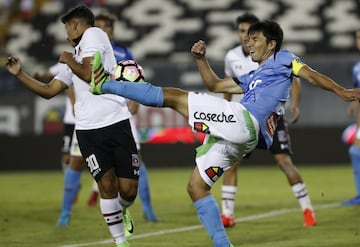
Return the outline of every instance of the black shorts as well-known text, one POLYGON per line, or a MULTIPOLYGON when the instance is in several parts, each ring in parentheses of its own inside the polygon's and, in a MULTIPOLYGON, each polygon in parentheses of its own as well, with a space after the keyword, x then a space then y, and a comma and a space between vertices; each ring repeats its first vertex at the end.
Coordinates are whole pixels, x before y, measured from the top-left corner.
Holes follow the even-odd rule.
POLYGON ((69 154, 70 152, 71 145, 72 141, 73 133, 75 125, 73 124, 64 124, 63 136, 63 140, 62 151, 64 154, 69 154))
POLYGON ((287 124, 284 116, 279 116, 277 127, 273 137, 273 142, 269 150, 270 150, 272 154, 281 154, 283 153, 291 155, 292 153, 290 137, 287 124))
POLYGON ((89 130, 76 130, 79 145, 82 155, 85 159, 86 163, 91 174, 96 181, 99 181, 103 174, 110 169, 114 168, 117 177, 120 177, 134 179, 138 179, 139 175, 139 164, 140 166, 136 145, 132 134, 129 120, 124 120, 109 126, 97 129, 89 130))

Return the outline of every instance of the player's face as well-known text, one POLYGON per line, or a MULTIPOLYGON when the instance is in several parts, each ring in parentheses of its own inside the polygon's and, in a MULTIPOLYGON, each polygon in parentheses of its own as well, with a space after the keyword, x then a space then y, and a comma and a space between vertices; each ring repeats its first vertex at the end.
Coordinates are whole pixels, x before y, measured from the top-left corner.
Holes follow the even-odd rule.
POLYGON ((239 23, 238 28, 238 33, 240 42, 242 45, 245 52, 249 53, 248 47, 247 46, 249 39, 248 34, 248 30, 251 24, 246 22, 241 22, 243 23, 239 23))
POLYGON ((95 26, 101 29, 107 33, 110 38, 112 37, 113 30, 112 28, 106 21, 102 20, 96 20, 95 22, 95 26))
POLYGON ((262 32, 254 32, 249 36, 248 49, 253 61, 258 63, 261 64, 274 53, 274 50, 276 43, 275 41, 270 41, 268 44, 265 36, 264 36, 262 32))
POLYGON ((73 20, 69 20, 69 21, 65 23, 65 27, 67 35, 67 39, 69 40, 73 40, 77 38, 79 35, 77 31, 77 22, 76 22, 73 20))

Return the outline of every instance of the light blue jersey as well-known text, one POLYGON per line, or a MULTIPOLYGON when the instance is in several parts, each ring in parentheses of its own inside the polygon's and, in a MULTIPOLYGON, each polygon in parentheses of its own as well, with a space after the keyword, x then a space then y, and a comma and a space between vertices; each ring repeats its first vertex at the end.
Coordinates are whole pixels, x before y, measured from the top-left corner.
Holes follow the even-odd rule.
POLYGON ((354 87, 359 88, 360 86, 360 61, 358 61, 353 67, 352 76, 352 80, 354 84, 354 87))
POLYGON ((294 60, 298 61, 298 57, 286 50, 281 50, 269 58, 257 69, 237 78, 239 85, 244 91, 244 96, 240 102, 258 121, 260 125, 260 130, 259 143, 258 147, 263 148, 269 148, 272 143, 272 137, 276 128, 277 120, 277 115, 284 114, 284 104, 289 98, 292 80, 293 72, 292 64, 294 60))
POLYGON ((119 62, 125 60, 134 60, 133 56, 130 50, 126 47, 117 45, 113 43, 112 46, 114 53, 116 61, 119 62))

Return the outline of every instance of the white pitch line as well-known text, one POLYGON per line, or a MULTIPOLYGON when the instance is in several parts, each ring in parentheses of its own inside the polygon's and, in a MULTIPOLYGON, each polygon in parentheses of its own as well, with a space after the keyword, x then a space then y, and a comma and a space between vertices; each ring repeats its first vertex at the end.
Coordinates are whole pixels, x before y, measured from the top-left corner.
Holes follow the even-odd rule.
MULTIPOLYGON (((164 235, 195 230, 203 228, 203 225, 193 225, 193 226, 177 228, 173 229, 166 230, 162 230, 154 232, 139 234, 132 236, 131 239, 138 239, 157 236, 164 235)), ((268 218, 289 213, 299 211, 299 208, 289 208, 287 209, 283 209, 270 211, 266 213, 259 214, 243 217, 237 218, 235 222, 241 222, 252 221, 254 220, 268 218)), ((60 247, 75 247, 92 246, 102 244, 113 243, 112 239, 105 240, 94 242, 85 243, 59 246, 60 247)), ((315 209, 333 208, 340 206, 340 203, 331 203, 329 204, 324 204, 316 206, 315 209)))

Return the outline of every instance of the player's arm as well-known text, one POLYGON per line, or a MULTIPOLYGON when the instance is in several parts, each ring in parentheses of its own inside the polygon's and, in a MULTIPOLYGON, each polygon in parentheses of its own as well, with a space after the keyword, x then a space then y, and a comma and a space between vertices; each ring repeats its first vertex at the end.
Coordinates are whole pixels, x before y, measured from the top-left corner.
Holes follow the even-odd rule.
POLYGON ((91 63, 93 59, 93 57, 87 57, 83 58, 82 63, 80 63, 76 62, 74 58, 72 53, 64 51, 60 56, 59 59, 60 62, 65 63, 67 64, 74 74, 75 74, 81 79, 85 81, 90 83, 91 79, 91 63))
POLYGON ((346 101, 352 101, 359 100, 360 98, 360 90, 359 88, 355 89, 347 89, 338 84, 334 81, 325 75, 318 72, 309 67, 308 65, 302 64, 297 71, 293 74, 297 75, 306 80, 312 84, 325 90, 333 92, 346 101))
POLYGON ((127 103, 127 105, 131 114, 133 115, 137 113, 140 105, 138 102, 132 100, 128 100, 127 103))
POLYGON ((223 93, 240 94, 244 92, 241 87, 237 85, 237 84, 232 78, 228 77, 229 78, 220 79, 211 68, 205 55, 206 51, 205 41, 200 40, 194 44, 191 50, 194 57, 198 66, 199 71, 203 81, 209 91, 217 93, 223 93))
POLYGON ((23 85, 31 91, 40 96, 44 98, 49 99, 55 96, 66 89, 67 85, 59 80, 53 79, 48 83, 44 83, 40 81, 35 79, 26 73, 22 71, 21 66, 21 62, 19 58, 13 56, 9 56, 6 65, 6 67, 9 73, 16 77, 23 85))
POLYGON ((297 77, 293 77, 291 91, 291 105, 290 110, 292 114, 292 118, 290 119, 290 123, 296 123, 298 120, 300 116, 300 112, 299 108, 301 89, 301 83, 299 78, 297 77))

